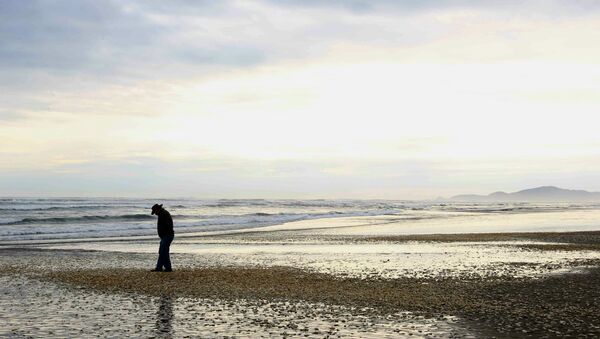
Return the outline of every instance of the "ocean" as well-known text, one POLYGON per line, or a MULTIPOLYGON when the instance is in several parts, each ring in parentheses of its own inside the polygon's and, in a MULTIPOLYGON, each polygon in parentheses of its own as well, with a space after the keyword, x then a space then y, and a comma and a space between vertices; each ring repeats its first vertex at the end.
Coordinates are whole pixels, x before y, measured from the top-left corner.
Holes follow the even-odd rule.
POLYGON ((156 231, 156 217, 150 214, 150 206, 160 202, 173 216, 176 233, 214 232, 242 230, 282 224, 296 221, 348 217, 371 216, 399 216, 415 220, 431 218, 433 214, 437 219, 462 214, 506 214, 584 210, 600 210, 599 203, 549 203, 541 204, 519 203, 452 203, 437 201, 372 200, 287 200, 245 199, 140 199, 118 198, 0 198, 0 240, 8 241, 67 239, 155 235, 156 231))

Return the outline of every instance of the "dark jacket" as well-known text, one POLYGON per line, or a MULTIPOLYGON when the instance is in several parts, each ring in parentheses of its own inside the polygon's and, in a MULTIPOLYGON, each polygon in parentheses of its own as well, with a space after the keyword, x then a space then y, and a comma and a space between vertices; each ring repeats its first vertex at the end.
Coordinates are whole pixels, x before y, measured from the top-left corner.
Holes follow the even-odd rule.
POLYGON ((165 236, 172 235, 174 235, 173 225, 173 221, 171 216, 169 212, 165 209, 161 209, 157 214, 158 218, 157 224, 157 228, 158 236, 161 238, 165 236))

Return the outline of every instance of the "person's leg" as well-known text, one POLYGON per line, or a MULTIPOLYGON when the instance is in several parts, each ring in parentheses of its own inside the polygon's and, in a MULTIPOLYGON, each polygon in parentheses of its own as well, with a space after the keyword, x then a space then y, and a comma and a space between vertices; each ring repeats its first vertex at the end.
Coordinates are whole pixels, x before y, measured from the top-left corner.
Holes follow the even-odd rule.
POLYGON ((165 271, 171 271, 172 269, 170 258, 170 245, 172 242, 174 238, 174 236, 166 236, 165 239, 164 251, 163 260, 163 266, 164 264, 165 271))
POLYGON ((164 261, 164 240, 165 239, 161 238, 159 248, 158 254, 158 258, 155 270, 160 271, 163 269, 164 261))

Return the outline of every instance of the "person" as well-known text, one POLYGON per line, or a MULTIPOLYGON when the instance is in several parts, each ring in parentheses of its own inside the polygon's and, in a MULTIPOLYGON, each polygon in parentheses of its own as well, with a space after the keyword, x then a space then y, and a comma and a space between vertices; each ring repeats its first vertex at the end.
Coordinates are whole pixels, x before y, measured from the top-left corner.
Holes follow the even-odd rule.
POLYGON ((169 253, 170 245, 174 238, 173 220, 169 212, 165 209, 164 209, 162 204, 156 204, 152 206, 152 215, 157 215, 158 219, 157 224, 157 231, 160 238, 159 254, 156 266, 152 271, 155 272, 171 272, 172 268, 169 253))

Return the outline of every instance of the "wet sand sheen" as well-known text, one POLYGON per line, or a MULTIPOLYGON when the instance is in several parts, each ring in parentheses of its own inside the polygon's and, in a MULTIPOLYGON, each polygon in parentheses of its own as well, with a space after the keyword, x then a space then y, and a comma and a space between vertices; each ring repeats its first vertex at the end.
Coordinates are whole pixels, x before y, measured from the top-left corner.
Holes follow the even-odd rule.
MULTIPOLYGON (((565 233, 463 234, 456 235, 450 234, 380 237, 364 236, 318 236, 302 234, 280 234, 283 232, 259 232, 251 234, 214 237, 176 240, 171 250, 178 255, 194 255, 188 261, 176 260, 180 267, 207 267, 214 266, 263 267, 282 266, 345 277, 372 278, 429 278, 452 277, 474 278, 515 277, 535 277, 562 272, 589 260, 600 259, 597 243, 597 232, 565 233)), ((92 243, 55 245, 49 248, 62 249, 81 249, 136 253, 155 253, 157 244, 131 241, 130 243, 92 243)))
POLYGON ((335 305, 288 300, 224 299, 209 299, 165 296, 156 297, 130 293, 116 293, 80 288, 71 288, 66 285, 11 276, 0 276, 0 283, 6 294, 0 294, 0 319, 4 320, 0 330, 0 337, 68 337, 85 338, 108 337, 112 338, 135 337, 188 338, 239 337, 243 338, 326 337, 376 338, 405 336, 453 338, 473 337, 473 333, 457 325, 457 317, 427 318, 406 312, 385 315, 376 313, 370 308, 357 308, 335 305))
POLYGON ((600 311, 600 291, 595 287, 600 281, 600 270, 596 268, 588 270, 585 274, 570 274, 537 280, 523 279, 417 279, 342 279, 327 275, 286 268, 249 268, 231 267, 225 268, 186 269, 171 273, 153 273, 141 270, 86 270, 53 272, 46 275, 46 279, 104 291, 130 292, 158 296, 211 298, 229 300, 243 299, 272 300, 298 300, 356 307, 367 307, 374 312, 391 314, 401 311, 412 311, 430 317, 442 317, 449 314, 458 315, 479 324, 481 329, 493 330, 501 334, 550 334, 599 333, 600 321, 597 316, 600 311))
MULTIPOLYGON (((293 330, 288 327, 298 316, 298 308, 309 309, 317 304, 329 307, 308 317, 329 319, 326 323, 316 326, 319 333, 342 324, 351 309, 359 324, 350 332, 337 331, 338 335, 363 336, 372 322, 382 326, 375 335, 385 333, 412 333, 418 335, 422 329, 443 337, 478 335, 503 337, 530 336, 600 335, 600 291, 596 288, 600 282, 600 260, 596 248, 600 242, 600 232, 463 234, 387 236, 335 236, 327 237, 277 232, 258 233, 194 239, 199 242, 207 241, 216 246, 243 246, 247 242, 287 243, 286 248, 299 241, 313 242, 316 247, 335 241, 348 248, 370 246, 405 246, 451 248, 459 246, 460 250, 441 255, 461 260, 462 249, 470 247, 475 252, 474 261, 481 255, 492 255, 490 248, 518 247, 524 256, 551 260, 523 262, 506 257, 506 253, 518 253, 500 251, 501 266, 493 265, 488 268, 497 275, 482 274, 482 266, 461 267, 469 274, 385 277, 379 273, 361 277, 325 273, 293 266, 287 255, 281 258, 290 265, 276 266, 276 251, 260 255, 271 260, 265 265, 230 265, 237 256, 241 258, 240 263, 257 263, 248 253, 202 254, 187 253, 175 254, 174 258, 179 265, 174 273, 152 273, 141 267, 151 267, 155 253, 137 253, 25 248, 0 250, 0 276, 7 278, 23 277, 46 283, 61 290, 60 295, 71 288, 78 293, 73 302, 78 307, 92 295, 126 296, 136 302, 147 298, 176 300, 175 307, 193 308, 205 304, 199 314, 221 310, 226 303, 240 319, 274 307, 280 309, 279 313, 257 317, 240 327, 220 328, 222 335, 264 328, 282 317, 287 319, 276 332, 264 332, 266 336, 293 330), (516 277, 510 274, 499 274, 502 267, 528 271, 531 265, 536 270, 548 270, 539 275, 516 277), (449 316, 459 316, 458 329, 447 320, 449 316), (578 270, 576 275, 555 273, 578 270), (557 266, 546 267, 555 261, 551 258, 558 258, 557 266), (415 316, 424 316, 427 321, 416 320, 415 316), (547 243, 527 243, 522 241, 543 241, 547 243), (405 326, 417 326, 409 332, 405 326), (328 308, 341 306, 337 312, 328 308), (413 314, 398 316, 407 311, 413 314), (495 241, 508 243, 488 244, 495 241)), ((20 293, 25 301, 39 293, 31 280, 4 293, 20 293)), ((200 326, 222 326, 222 322, 236 323, 214 316, 210 323, 200 326)), ((385 265, 380 259, 390 257, 390 253, 375 253, 375 262, 385 265)), ((197 320, 191 320, 176 326, 190 326, 197 320)), ((357 253, 346 253, 346 257, 355 259, 357 253)), ((179 318, 183 319, 189 313, 179 312, 179 318)), ((430 265, 419 257, 419 264, 430 265)), ((334 257, 331 262, 339 265, 338 258, 334 257)), ((18 311, 18 304, 9 309, 18 311)))

